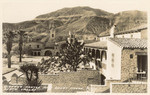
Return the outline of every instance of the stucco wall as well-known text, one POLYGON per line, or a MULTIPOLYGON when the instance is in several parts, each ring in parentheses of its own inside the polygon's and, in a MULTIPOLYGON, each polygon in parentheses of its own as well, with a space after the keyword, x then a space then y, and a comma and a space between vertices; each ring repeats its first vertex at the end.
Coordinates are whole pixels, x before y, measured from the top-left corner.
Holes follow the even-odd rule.
POLYGON ((134 33, 121 34, 117 35, 114 37, 121 38, 141 38, 141 32, 136 32, 134 33))
POLYGON ((145 30, 141 30, 141 38, 146 39, 148 39, 148 30, 146 28, 145 30))
POLYGON ((96 40, 96 36, 94 35, 84 35, 80 37, 84 38, 82 39, 85 40, 96 40))
POLYGON ((31 46, 32 49, 43 49, 44 48, 42 43, 35 42, 31 42, 24 45, 29 46, 31 46), (37 45, 39 45, 39 48, 37 48, 37 45))
POLYGON ((107 41, 107 40, 109 36, 104 36, 106 37, 100 37, 100 41, 107 41))
POLYGON ((121 63, 121 79, 122 81, 126 81, 127 80, 133 76, 134 75, 132 74, 137 72, 137 55, 134 53, 139 52, 147 52, 147 49, 142 50, 140 49, 133 49, 135 50, 128 49, 124 49, 122 50, 121 63), (130 58, 130 55, 133 54, 133 58, 130 58))
POLYGON ((120 83, 118 84, 112 84, 111 88, 111 92, 114 93, 147 93, 147 84, 139 84, 125 83, 120 83))
POLYGON ((121 71, 120 73, 121 69, 121 48, 112 42, 108 40, 107 43, 108 48, 107 46, 108 49, 107 52, 108 50, 107 57, 108 60, 107 61, 107 74, 106 79, 114 79, 118 80, 121 79, 121 71))

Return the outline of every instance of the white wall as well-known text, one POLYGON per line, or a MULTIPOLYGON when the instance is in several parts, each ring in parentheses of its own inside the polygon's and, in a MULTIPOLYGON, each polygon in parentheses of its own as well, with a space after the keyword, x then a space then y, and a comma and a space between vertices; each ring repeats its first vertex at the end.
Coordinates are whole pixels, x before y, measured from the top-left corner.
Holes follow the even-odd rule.
POLYGON ((96 40, 96 37, 98 36, 92 35, 83 35, 83 40, 96 40))
POLYGON ((28 43, 24 46, 30 46, 31 44, 31 48, 34 49, 42 49, 43 48, 43 44, 41 43, 35 42, 32 42, 28 43), (39 48, 37 48, 37 45, 39 45, 39 48))
MULTIPOLYGON (((106 76, 108 75, 106 75, 107 73, 107 60, 109 60, 104 58, 106 57, 103 57, 101 63, 105 65, 106 67, 106 69, 102 67, 102 74, 106 76)), ((108 54, 107 50, 106 53, 108 54)))
POLYGON ((117 35, 114 37, 120 38, 141 38, 141 32, 135 32, 137 33, 133 33, 123 34, 117 35), (131 37, 131 36, 132 36, 133 37, 131 37))
POLYGON ((121 51, 122 51, 121 47, 118 46, 109 40, 107 42, 107 47, 108 45, 107 50, 108 48, 107 52, 108 50, 107 55, 107 60, 108 58, 107 62, 107 66, 106 69, 107 67, 107 72, 106 79, 114 79, 118 80, 121 79, 121 51), (112 60, 112 54, 114 54, 114 62, 112 60), (113 62, 115 64, 112 65, 113 62))
POLYGON ((104 36, 106 37, 100 37, 100 41, 107 41, 107 40, 109 36, 104 36))

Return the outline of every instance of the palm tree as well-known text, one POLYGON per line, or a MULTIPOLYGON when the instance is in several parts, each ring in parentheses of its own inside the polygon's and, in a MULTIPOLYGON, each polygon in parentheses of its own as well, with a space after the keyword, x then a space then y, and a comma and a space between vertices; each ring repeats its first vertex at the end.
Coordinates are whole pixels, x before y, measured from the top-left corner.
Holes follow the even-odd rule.
POLYGON ((21 30, 18 31, 19 37, 19 51, 20 57, 19 58, 19 62, 22 62, 22 51, 23 41, 23 37, 25 37, 26 36, 25 31, 21 30))
POLYGON ((6 40, 6 44, 8 55, 7 59, 8 57, 8 68, 11 68, 11 53, 13 41, 14 36, 15 38, 15 33, 11 31, 8 31, 4 36, 6 40))

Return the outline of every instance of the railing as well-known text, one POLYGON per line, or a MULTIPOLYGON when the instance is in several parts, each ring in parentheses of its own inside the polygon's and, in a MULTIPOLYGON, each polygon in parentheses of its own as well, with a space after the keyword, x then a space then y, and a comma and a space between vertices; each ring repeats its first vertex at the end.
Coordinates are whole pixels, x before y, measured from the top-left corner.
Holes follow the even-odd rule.
POLYGON ((130 74, 131 76, 130 81, 133 82, 147 82, 147 73, 145 72, 139 72, 130 74))

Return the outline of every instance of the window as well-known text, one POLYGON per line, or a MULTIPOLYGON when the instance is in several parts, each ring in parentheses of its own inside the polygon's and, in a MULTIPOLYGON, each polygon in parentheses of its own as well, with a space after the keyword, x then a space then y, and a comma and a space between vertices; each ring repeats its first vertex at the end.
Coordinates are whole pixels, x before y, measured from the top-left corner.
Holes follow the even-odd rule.
POLYGON ((52 34, 52 37, 54 37, 54 34, 52 34))
POLYGON ((112 53, 112 60, 111 58, 112 63, 111 66, 114 67, 114 53, 112 53))
POLYGON ((131 38, 133 38, 133 35, 131 33, 131 38))
POLYGON ((37 45, 37 48, 39 48, 39 45, 37 45))
POLYGON ((133 59, 133 54, 130 54, 130 59, 133 59))

